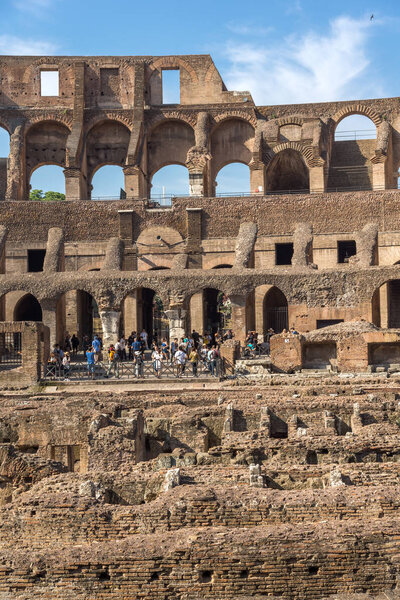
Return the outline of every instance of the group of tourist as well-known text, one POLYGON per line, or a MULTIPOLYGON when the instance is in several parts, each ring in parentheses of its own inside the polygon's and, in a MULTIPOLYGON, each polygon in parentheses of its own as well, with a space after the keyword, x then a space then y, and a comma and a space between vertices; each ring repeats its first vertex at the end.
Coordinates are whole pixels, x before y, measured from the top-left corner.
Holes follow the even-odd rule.
POLYGON ((81 342, 76 334, 70 336, 67 332, 63 348, 58 343, 53 347, 49 361, 50 368, 55 367, 62 371, 67 380, 71 367, 71 356, 77 359, 80 346, 81 347, 89 376, 94 380, 96 373, 96 364, 102 363, 103 367, 107 362, 105 377, 114 376, 118 378, 120 374, 120 363, 127 361, 133 363, 135 376, 139 378, 144 376, 144 369, 145 359, 151 360, 153 373, 159 379, 166 365, 172 366, 177 377, 181 377, 189 369, 194 377, 198 377, 200 370, 211 373, 213 377, 217 375, 217 366, 220 355, 220 346, 224 341, 233 337, 232 331, 200 334, 195 330, 179 339, 175 338, 169 343, 165 337, 158 342, 156 335, 151 336, 151 344, 149 340, 150 336, 144 328, 140 334, 134 332, 127 338, 123 336, 108 348, 104 348, 101 336, 95 335, 90 343, 88 335, 84 335, 81 342))

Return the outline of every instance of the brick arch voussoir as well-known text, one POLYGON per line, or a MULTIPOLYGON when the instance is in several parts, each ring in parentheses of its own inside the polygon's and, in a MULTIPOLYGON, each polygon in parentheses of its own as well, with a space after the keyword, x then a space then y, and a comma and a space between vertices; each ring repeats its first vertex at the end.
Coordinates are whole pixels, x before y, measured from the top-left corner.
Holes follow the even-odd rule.
POLYGON ((283 117, 277 120, 277 123, 279 127, 286 125, 295 125, 302 126, 304 123, 304 119, 299 117, 293 116, 294 117, 288 116, 290 117, 283 117))
POLYGON ((146 127, 148 135, 151 135, 155 129, 159 126, 164 123, 171 122, 176 122, 181 124, 190 126, 194 133, 197 120, 197 115, 191 115, 178 111, 172 111, 168 112, 165 112, 158 114, 152 118, 146 123, 146 127))
POLYGON ((382 117, 372 109, 366 105, 358 104, 352 104, 354 105, 349 105, 341 109, 331 117, 334 122, 334 129, 342 119, 348 116, 356 114, 362 115, 367 117, 371 119, 377 128, 382 122, 382 117))
POLYGON ((214 125, 212 129, 211 135, 215 130, 222 122, 230 120, 240 120, 244 121, 248 123, 253 127, 254 131, 257 125, 257 119, 254 111, 250 112, 250 111, 233 110, 235 111, 224 112, 213 116, 214 125))
POLYGON ((198 79, 197 74, 195 70, 188 62, 183 59, 178 57, 171 56, 169 57, 161 57, 157 59, 152 63, 149 66, 152 75, 154 71, 164 68, 168 68, 172 69, 178 66, 182 68, 188 72, 190 76, 193 83, 198 83, 198 79))
POLYGON ((112 122, 116 122, 124 126, 131 132, 133 128, 133 121, 127 117, 122 116, 117 113, 108 113, 100 115, 96 115, 89 119, 85 124, 85 134, 86 136, 90 133, 92 129, 99 125, 112 122))
POLYGON ((311 146, 305 145, 299 142, 285 142, 280 144, 279 144, 270 149, 265 158, 265 164, 268 165, 276 155, 285 150, 290 149, 294 150, 300 153, 303 157, 308 167, 314 166, 314 159, 313 150, 311 146))
POLYGON ((56 123, 65 126, 71 134, 72 124, 72 117, 70 118, 66 116, 54 115, 49 114, 47 115, 42 115, 34 116, 28 119, 25 123, 25 131, 26 135, 29 134, 30 129, 34 126, 43 124, 44 125, 48 123, 56 123))

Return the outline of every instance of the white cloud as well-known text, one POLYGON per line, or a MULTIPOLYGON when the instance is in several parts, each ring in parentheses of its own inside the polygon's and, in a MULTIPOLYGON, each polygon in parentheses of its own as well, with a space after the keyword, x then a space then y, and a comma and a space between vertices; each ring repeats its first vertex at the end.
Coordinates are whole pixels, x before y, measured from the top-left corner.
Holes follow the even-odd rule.
POLYGON ((311 31, 301 36, 293 35, 286 38, 282 44, 270 46, 251 43, 229 42, 226 48, 226 55, 230 63, 225 79, 229 89, 251 91, 256 104, 271 104, 328 101, 371 96, 376 97, 384 95, 376 79, 368 75, 369 58, 367 48, 371 30, 369 19, 356 20, 342 15, 331 22, 329 32, 325 35, 311 31))
POLYGON ((49 42, 16 37, 17 36, 4 35, 0 35, 0 54, 9 55, 51 55, 55 54, 57 49, 56 45, 49 42))
POLYGON ((53 4, 55 0, 13 0, 13 4, 16 9, 26 12, 34 13, 36 15, 40 15, 42 11, 50 8, 53 4))

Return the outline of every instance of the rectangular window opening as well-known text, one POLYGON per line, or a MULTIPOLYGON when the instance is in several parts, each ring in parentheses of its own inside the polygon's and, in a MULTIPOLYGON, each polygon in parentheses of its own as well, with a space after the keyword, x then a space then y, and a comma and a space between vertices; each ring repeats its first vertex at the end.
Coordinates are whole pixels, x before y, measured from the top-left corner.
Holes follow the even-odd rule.
POLYGON ((163 104, 180 104, 180 69, 162 69, 162 100, 163 104))
POLYGON ((276 243, 275 246, 275 265, 292 265, 293 249, 293 243, 276 243))
POLYGON ((43 270, 44 261, 46 250, 42 249, 36 250, 28 250, 28 272, 42 272, 43 270))
POLYGON ((59 72, 56 70, 51 70, 47 71, 41 71, 40 76, 40 92, 41 96, 59 96, 59 72))
POLYGON ((322 320, 317 320, 316 325, 318 330, 326 327, 338 324, 344 322, 344 320, 342 319, 324 319, 322 320))
POLYGON ((350 257, 356 255, 356 242, 353 240, 349 240, 345 241, 338 241, 337 245, 338 259, 338 263, 348 263, 350 257))

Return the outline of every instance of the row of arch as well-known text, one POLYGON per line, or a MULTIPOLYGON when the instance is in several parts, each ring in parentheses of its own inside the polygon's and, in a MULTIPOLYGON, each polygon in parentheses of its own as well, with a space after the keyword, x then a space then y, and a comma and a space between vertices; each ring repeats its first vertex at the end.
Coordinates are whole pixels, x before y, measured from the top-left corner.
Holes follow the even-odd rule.
MULTIPOLYGON (((230 118, 217 123, 210 135, 210 151, 212 156, 210 171, 207 176, 209 192, 216 193, 233 193, 237 191, 250 191, 249 166, 252 160, 255 131, 253 124, 240 118, 230 118), (219 174, 224 167, 234 164, 240 183, 232 179, 231 186, 241 188, 227 190, 215 184, 219 174)), ((147 137, 147 181, 149 196, 153 185, 156 189, 153 193, 159 195, 160 189, 166 186, 155 177, 165 166, 176 165, 186 170, 187 153, 196 143, 194 129, 189 123, 178 119, 168 119, 155 125, 147 137)), ((131 132, 128 126, 120 121, 110 120, 96 123, 87 133, 83 163, 88 189, 88 197, 91 197, 91 187, 95 181, 96 173, 104 166, 113 166, 122 168, 127 165, 131 132)), ((26 170, 26 184, 28 189, 35 171, 45 165, 53 165, 63 168, 67 166, 66 155, 68 138, 71 132, 66 125, 55 121, 47 121, 33 124, 26 133, 25 140, 26 170)), ((277 154, 268 165, 266 176, 266 186, 268 190, 309 190, 309 178, 307 160, 301 151, 287 147, 277 154)), ((287 141, 286 135, 296 140, 301 133, 301 125, 282 126, 281 142, 287 141)), ((361 116, 368 121, 371 137, 376 137, 376 126, 367 116, 361 116)), ((345 125, 345 115, 336 130, 338 133, 345 125)), ((187 185, 186 193, 190 193, 187 169, 185 175, 187 185)), ((120 171, 120 189, 123 189, 123 177, 120 171)), ((8 155, 1 150, 2 146, 0 139, 0 155, 8 155)), ((8 136, 4 129, 0 127, 0 132, 8 136)), ((171 188, 173 193, 182 192, 171 188)), ((118 194, 112 194, 118 198, 119 190, 116 184, 118 194)), ((97 193, 101 197, 109 194, 97 193)))
MULTIPOLYGON (((143 327, 150 335, 150 339, 155 335, 158 340, 169 337, 169 324, 164 309, 163 300, 153 288, 142 287, 127 295, 121 305, 120 333, 127 336, 133 331, 141 331, 143 327)), ((251 330, 257 329, 260 336, 265 335, 272 329, 276 334, 296 324, 291 317, 291 308, 283 291, 276 286, 262 286, 248 294, 246 305, 246 329, 251 330)), ((96 299, 87 291, 79 289, 69 291, 60 297, 57 304, 56 330, 53 338, 62 343, 66 331, 77 334, 80 339, 85 335, 91 336, 95 333, 102 335, 102 327, 101 318, 96 299)), ((209 332, 213 334, 235 328, 234 317, 229 296, 222 290, 214 288, 206 288, 191 295, 186 322, 186 330, 195 329, 201 333, 209 332)), ((378 326, 393 328, 400 328, 400 278, 386 282, 376 289, 371 300, 371 321, 378 326)), ((2 302, 6 304, 5 314, 6 320, 23 321, 42 321, 44 313, 41 304, 33 294, 21 292, 10 292, 3 297, 2 302), (7 301, 11 295, 11 304, 7 301)))

